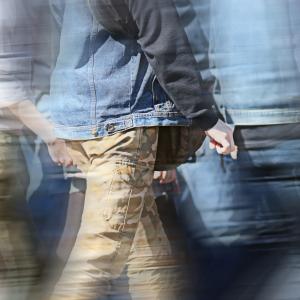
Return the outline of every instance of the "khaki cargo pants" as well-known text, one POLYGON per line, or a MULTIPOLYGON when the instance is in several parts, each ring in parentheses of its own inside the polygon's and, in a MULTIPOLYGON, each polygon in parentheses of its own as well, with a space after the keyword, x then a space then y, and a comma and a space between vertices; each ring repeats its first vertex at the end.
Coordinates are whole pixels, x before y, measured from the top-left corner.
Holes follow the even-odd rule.
MULTIPOLYGON (((132 299, 151 299, 172 300, 176 299, 176 290, 180 289, 178 260, 170 254, 170 246, 161 224, 152 192, 151 187, 157 145, 158 131, 157 127, 149 128, 136 128, 107 137, 86 141, 75 141, 69 142, 69 150, 75 163, 86 175, 86 194, 80 228, 75 243, 63 272, 51 296, 51 300, 86 300, 107 299, 114 296, 110 290, 110 283, 112 279, 118 278, 126 267, 129 284, 129 292, 132 299)), ((122 296, 122 281, 119 286, 122 296)))

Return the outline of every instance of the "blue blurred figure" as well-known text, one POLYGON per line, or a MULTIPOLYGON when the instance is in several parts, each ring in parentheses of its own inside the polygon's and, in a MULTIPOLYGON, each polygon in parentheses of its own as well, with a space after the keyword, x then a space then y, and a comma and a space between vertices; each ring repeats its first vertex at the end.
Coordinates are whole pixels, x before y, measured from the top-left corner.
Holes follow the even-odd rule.
POLYGON ((299 195, 300 163, 299 159, 300 141, 300 18, 299 14, 300 2, 294 0, 264 1, 208 0, 176 0, 199 63, 200 74, 205 77, 213 90, 216 109, 225 121, 235 126, 235 141, 239 148, 238 160, 234 161, 228 157, 220 157, 210 150, 208 141, 198 153, 196 164, 187 164, 179 168, 183 192, 177 203, 180 214, 186 225, 194 255, 199 263, 195 276, 199 288, 198 293, 200 299, 253 299, 266 300, 299 299, 300 292, 298 280, 299 274, 299 195))

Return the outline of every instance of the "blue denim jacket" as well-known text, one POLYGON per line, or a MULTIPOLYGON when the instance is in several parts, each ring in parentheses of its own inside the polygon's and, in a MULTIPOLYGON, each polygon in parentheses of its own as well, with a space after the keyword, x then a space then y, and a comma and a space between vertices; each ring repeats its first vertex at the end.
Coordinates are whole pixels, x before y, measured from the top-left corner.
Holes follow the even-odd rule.
POLYGON ((200 71, 209 78, 209 73, 217 79, 214 88, 214 97, 216 106, 228 123, 233 123, 237 125, 256 125, 300 122, 300 0, 245 0, 241 1, 235 0, 175 0, 179 10, 185 19, 191 18, 189 23, 185 22, 186 30, 201 67, 200 71), (209 68, 204 63, 205 56, 201 51, 205 50, 202 45, 208 44, 207 54, 209 58, 209 68))
POLYGON ((176 125, 185 125, 191 123, 177 111, 173 103, 159 85, 145 57, 136 41, 127 39, 115 39, 97 23, 93 19, 85 0, 66 0, 64 4, 60 1, 52 0, 52 9, 60 20, 61 26, 60 52, 58 56, 57 63, 52 75, 50 96, 52 121, 54 122, 57 137, 74 140, 81 139, 89 139, 109 135, 121 130, 141 126, 176 125))

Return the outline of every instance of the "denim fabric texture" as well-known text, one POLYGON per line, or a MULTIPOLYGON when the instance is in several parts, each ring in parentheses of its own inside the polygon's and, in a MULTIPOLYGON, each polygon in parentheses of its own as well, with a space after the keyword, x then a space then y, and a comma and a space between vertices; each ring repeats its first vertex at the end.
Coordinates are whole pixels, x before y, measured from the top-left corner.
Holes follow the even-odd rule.
POLYGON ((185 226, 191 247, 190 254, 193 258, 195 287, 204 299, 298 299, 299 257, 299 215, 300 211, 299 198, 300 194, 299 183, 300 174, 299 153, 300 148, 299 137, 299 124, 279 124, 281 125, 236 127, 235 139, 240 149, 237 162, 228 157, 222 158, 208 148, 208 143, 198 153, 197 162, 179 167, 181 182, 181 194, 176 201, 181 219, 185 226))
POLYGON ((60 52, 57 60, 57 64, 52 76, 50 97, 52 120, 55 124, 56 134, 61 138, 73 140, 81 140, 110 135, 123 130, 134 127, 165 125, 186 125, 190 123, 176 109, 174 104, 167 96, 160 86, 138 44, 135 40, 114 38, 94 20, 85 0, 65 1, 64 6, 52 3, 62 26, 60 45, 60 52))
POLYGON ((259 126, 254 129, 250 127, 237 127, 235 135, 236 141, 240 149, 237 161, 233 161, 230 157, 220 157, 208 148, 207 144, 198 152, 197 163, 182 165, 179 170, 186 182, 193 199, 193 204, 200 215, 205 228, 198 226, 193 227, 192 223, 200 221, 189 219, 191 224, 190 228, 192 237, 209 244, 219 242, 226 244, 258 244, 292 242, 299 239, 299 184, 300 168, 298 156, 299 150, 299 124, 272 126, 259 126), (270 135, 262 141, 262 133, 270 135), (281 134, 277 137, 279 129, 281 134))
POLYGON ((215 78, 213 89, 216 108, 227 122, 238 125, 259 125, 289 123, 295 123, 300 121, 300 28, 299 1, 295 0, 280 1, 264 0, 246 0, 242 4, 236 0, 227 0, 223 1, 213 0, 176 0, 175 2, 199 65, 199 71, 202 77, 210 82, 215 78))

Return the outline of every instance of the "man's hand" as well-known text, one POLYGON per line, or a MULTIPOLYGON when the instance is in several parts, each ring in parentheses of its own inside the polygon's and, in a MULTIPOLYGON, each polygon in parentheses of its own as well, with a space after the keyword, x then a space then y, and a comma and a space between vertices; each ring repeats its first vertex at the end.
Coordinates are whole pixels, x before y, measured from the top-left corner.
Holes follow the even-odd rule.
POLYGON ((47 144, 49 153, 52 160, 59 165, 62 165, 66 167, 69 167, 73 165, 73 161, 67 150, 67 147, 65 141, 61 139, 56 139, 51 142, 48 142, 47 144))
POLYGON ((233 135, 233 131, 227 124, 220 120, 219 120, 216 125, 212 128, 206 131, 206 135, 211 139, 210 144, 210 148, 212 149, 216 149, 216 150, 219 154, 224 155, 230 154, 233 159, 237 159, 237 151, 238 149, 234 142, 233 135))
POLYGON ((164 171, 156 171, 155 170, 153 179, 155 180, 159 180, 160 184, 166 184, 171 183, 177 180, 176 172, 175 168, 174 170, 164 171))

